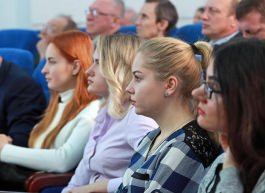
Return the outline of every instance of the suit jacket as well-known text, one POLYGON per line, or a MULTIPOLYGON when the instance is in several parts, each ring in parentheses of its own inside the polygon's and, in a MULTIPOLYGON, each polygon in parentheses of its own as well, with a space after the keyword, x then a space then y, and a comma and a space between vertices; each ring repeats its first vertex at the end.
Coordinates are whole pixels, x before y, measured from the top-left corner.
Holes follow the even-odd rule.
POLYGON ((40 119, 40 117, 46 107, 46 104, 44 96, 38 84, 34 80, 34 79, 14 64, 8 62, 3 59, 2 65, 0 67, 0 133, 8 135, 13 139, 13 144, 20 146, 27 146, 28 140, 29 135, 33 127, 40 119))

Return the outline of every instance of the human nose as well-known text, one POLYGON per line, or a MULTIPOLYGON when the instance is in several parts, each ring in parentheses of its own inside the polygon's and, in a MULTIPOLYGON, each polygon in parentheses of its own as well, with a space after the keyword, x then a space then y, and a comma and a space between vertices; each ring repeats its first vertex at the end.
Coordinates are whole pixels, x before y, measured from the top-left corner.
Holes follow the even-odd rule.
POLYGON ((126 89, 126 93, 127 91, 130 95, 134 94, 133 83, 133 81, 131 80, 126 89))
POLYGON ((192 91, 192 95, 194 99, 200 102, 204 102, 204 104, 207 100, 207 99, 204 92, 204 85, 202 84, 201 86, 197 88, 192 91))
POLYGON ((87 77, 91 77, 95 75, 94 70, 94 64, 92 64, 86 71, 86 73, 87 77))
POLYGON ((47 70, 48 66, 47 68, 47 61, 41 70, 41 73, 45 75, 46 74, 48 73, 48 68, 47 70))

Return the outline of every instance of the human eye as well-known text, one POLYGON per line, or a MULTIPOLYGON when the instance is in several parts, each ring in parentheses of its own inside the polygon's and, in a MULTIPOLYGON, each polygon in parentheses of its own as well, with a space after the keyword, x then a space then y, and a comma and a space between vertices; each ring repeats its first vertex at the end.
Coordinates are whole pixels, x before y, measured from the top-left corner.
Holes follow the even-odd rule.
POLYGON ((133 74, 133 78, 135 82, 140 82, 142 79, 139 75, 135 74, 133 74))

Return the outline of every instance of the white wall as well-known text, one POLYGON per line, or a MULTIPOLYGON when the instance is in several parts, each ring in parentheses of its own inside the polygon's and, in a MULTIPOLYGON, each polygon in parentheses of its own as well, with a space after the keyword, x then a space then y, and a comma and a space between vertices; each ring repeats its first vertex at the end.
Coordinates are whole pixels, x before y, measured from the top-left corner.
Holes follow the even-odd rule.
MULTIPOLYGON (((81 26, 85 26, 85 18, 84 11, 94 0, 0 0, 0 29, 9 28, 32 28, 37 29, 41 28, 44 23, 51 18, 59 14, 66 14, 71 15, 76 22, 81 26)), ((190 23, 193 15, 197 7, 201 6, 205 4, 206 0, 171 0, 173 4, 175 4, 179 13, 180 19, 177 26, 180 26, 190 23)), ((131 7, 137 11, 139 11, 145 0, 124 0, 126 6, 131 7)))

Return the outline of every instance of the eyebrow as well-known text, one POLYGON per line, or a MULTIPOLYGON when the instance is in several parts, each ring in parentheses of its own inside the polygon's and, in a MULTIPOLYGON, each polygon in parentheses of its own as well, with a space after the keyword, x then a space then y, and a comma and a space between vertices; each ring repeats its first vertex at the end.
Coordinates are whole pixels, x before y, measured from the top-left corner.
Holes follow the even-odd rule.
POLYGON ((218 78, 215 76, 208 76, 208 79, 216 81, 218 81, 218 78))
POLYGON ((52 57, 48 57, 47 61, 48 59, 49 61, 56 58, 52 57))

